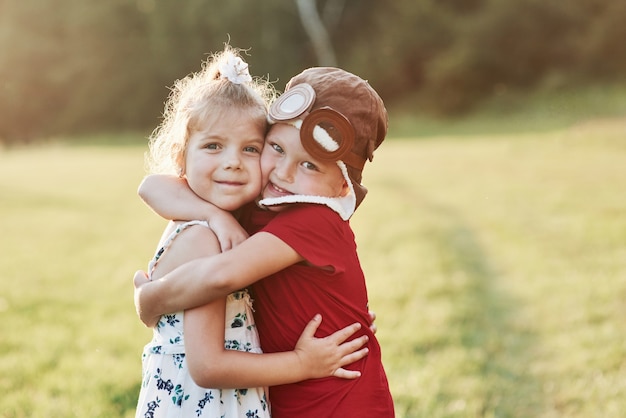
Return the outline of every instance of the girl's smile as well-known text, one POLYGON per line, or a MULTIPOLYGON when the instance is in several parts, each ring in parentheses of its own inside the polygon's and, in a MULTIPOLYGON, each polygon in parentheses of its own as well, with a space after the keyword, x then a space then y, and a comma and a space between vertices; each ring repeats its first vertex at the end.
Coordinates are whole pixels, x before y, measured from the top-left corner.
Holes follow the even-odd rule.
POLYGON ((234 109, 208 118, 191 134, 185 157, 184 174, 191 189, 201 198, 224 210, 235 210, 256 197, 261 189, 260 154, 262 150, 264 138, 263 126, 248 116, 247 111, 234 109))

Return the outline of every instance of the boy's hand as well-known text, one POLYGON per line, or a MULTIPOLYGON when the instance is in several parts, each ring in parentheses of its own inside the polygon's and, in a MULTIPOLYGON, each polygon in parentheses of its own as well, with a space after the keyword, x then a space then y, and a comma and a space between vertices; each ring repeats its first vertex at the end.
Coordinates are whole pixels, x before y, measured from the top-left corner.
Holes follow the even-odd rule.
POLYGON ((148 317, 144 309, 142 309, 141 300, 141 287, 150 282, 147 275, 144 271, 138 270, 135 274, 133 279, 134 287, 134 300, 136 311, 141 321, 148 327, 153 327, 157 324, 159 317, 148 317))
POLYGON ((376 318, 376 314, 374 311, 370 310, 368 312, 371 320, 370 325, 369 327, 372 332, 372 333, 376 334, 377 330, 377 327, 375 323, 376 318))
POLYGON ((322 321, 322 317, 318 314, 308 323, 297 343, 294 351, 300 359, 306 371, 310 371, 310 378, 321 378, 331 376, 347 379, 356 379, 362 374, 358 371, 344 369, 343 367, 363 358, 368 354, 368 347, 363 347, 367 342, 369 338, 365 335, 348 342, 345 341, 362 327, 359 323, 352 324, 324 338, 316 338, 314 335, 322 321))
POLYGON ((233 248, 248 238, 248 234, 231 214, 225 212, 223 213, 216 213, 208 220, 209 226, 216 236, 219 242, 222 253, 233 248))

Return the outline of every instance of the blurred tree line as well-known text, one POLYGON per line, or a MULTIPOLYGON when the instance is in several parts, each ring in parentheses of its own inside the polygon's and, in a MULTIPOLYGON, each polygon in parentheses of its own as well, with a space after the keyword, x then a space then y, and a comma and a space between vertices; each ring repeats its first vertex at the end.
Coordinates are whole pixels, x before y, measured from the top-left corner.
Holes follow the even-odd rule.
POLYGON ((225 42, 249 50, 248 62, 253 75, 269 77, 281 91, 289 78, 306 67, 330 62, 370 80, 389 106, 398 103, 419 104, 419 111, 449 116, 470 110, 478 101, 504 90, 528 90, 542 85, 573 86, 591 82, 623 79, 626 74, 626 24, 626 1, 606 0, 553 1, 545 0, 397 0, 386 2, 375 0, 232 0, 219 2, 206 0, 104 0, 0 0, 0 142, 24 141, 51 135, 153 128, 158 123, 162 105, 174 80, 200 68, 200 62, 211 52, 221 50, 225 42), (305 11, 316 11, 315 22, 305 11))

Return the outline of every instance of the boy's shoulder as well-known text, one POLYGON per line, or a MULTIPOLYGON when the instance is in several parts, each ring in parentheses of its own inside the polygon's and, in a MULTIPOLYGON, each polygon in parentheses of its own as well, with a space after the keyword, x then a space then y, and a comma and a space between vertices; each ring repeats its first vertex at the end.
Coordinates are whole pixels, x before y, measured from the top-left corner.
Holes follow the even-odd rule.
POLYGON ((325 219, 334 220, 341 222, 344 222, 339 215, 332 209, 324 204, 312 203, 292 203, 287 205, 286 209, 279 213, 279 216, 304 216, 309 217, 315 214, 316 217, 321 217, 325 219))
POLYGON ((296 204, 290 204, 289 207, 278 213, 274 218, 270 224, 275 224, 286 225, 286 227, 316 233, 321 231, 350 229, 350 225, 348 221, 344 221, 340 215, 326 205, 310 203, 300 203, 296 204))

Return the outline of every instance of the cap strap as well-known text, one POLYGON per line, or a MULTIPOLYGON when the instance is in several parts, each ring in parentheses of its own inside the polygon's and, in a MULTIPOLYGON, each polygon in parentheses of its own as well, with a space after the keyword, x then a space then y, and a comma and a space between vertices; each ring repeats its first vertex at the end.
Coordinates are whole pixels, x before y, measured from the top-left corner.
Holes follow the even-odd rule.
POLYGON ((350 151, 341 157, 341 162, 342 160, 345 164, 358 170, 363 170, 365 164, 367 160, 364 158, 350 151))

